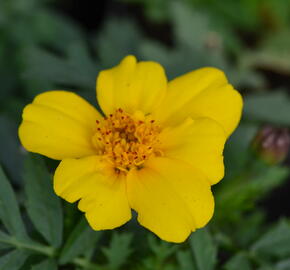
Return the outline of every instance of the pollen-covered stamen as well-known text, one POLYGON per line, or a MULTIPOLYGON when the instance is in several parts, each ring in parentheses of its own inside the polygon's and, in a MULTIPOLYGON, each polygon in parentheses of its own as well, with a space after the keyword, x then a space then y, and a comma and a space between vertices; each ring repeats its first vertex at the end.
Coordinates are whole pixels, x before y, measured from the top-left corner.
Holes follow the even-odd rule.
POLYGON ((101 154, 115 167, 116 171, 122 171, 126 172, 133 167, 141 168, 143 163, 151 156, 156 155, 160 156, 161 152, 156 146, 159 144, 158 135, 160 132, 160 127, 155 122, 155 121, 146 117, 139 111, 132 115, 125 112, 121 109, 119 109, 113 114, 111 114, 102 121, 96 121, 97 127, 97 131, 93 138, 93 142, 96 147, 101 150, 101 154))

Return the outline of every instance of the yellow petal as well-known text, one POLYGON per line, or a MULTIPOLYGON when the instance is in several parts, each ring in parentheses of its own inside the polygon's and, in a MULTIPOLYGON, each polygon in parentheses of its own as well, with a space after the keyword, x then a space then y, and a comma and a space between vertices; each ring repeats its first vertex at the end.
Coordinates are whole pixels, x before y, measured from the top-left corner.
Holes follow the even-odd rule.
POLYGON ((129 113, 133 113, 138 110, 140 110, 144 113, 149 113, 159 105, 165 94, 167 85, 167 80, 162 66, 155 62, 141 62, 137 63, 135 56, 127 56, 122 60, 120 64, 113 68, 100 72, 97 81, 97 95, 100 106, 106 115, 113 113, 116 109, 121 108, 129 113))
POLYGON ((81 211, 85 212, 85 215, 91 227, 96 230, 111 229, 121 226, 131 218, 131 210, 129 206, 126 191, 126 182, 124 178, 118 177, 110 171, 97 155, 80 159, 66 159, 62 161, 55 172, 54 181, 54 189, 57 195, 72 203, 78 200, 80 200, 78 207, 81 211))
POLYGON ((231 134, 236 127, 241 117, 242 105, 242 99, 240 95, 228 82, 223 72, 215 68, 202 68, 179 77, 170 82, 169 82, 167 94, 163 102, 155 113, 157 118, 169 125, 174 125, 182 122, 186 117, 191 116, 192 118, 205 117, 211 118, 213 119, 223 126, 228 136, 231 134))
POLYGON ((223 178, 224 174, 223 154, 223 150, 226 139, 226 135, 222 127, 218 123, 211 119, 206 118, 204 119, 195 119, 197 120, 188 119, 182 124, 178 126, 165 129, 160 135, 160 141, 163 143, 160 146, 166 157, 176 158, 177 159, 188 162, 196 168, 200 169, 208 178, 213 185, 223 178))
POLYGON ((165 158, 152 158, 146 163, 146 167, 140 170, 131 170, 128 175, 127 180, 127 190, 130 206, 137 211, 140 224, 158 235, 161 239, 172 242, 182 242, 189 236, 190 232, 202 227, 206 225, 213 215, 214 206, 214 202, 209 183, 205 177, 197 170, 183 162, 177 160, 165 158))
POLYGON ((23 121, 19 129, 19 135, 22 145, 29 151, 39 153, 54 159, 59 159, 81 157, 91 155, 95 153, 91 140, 96 128, 96 120, 101 117, 94 107, 77 95, 71 92, 61 91, 51 91, 40 94, 36 97, 33 102, 25 107, 23 113, 23 121))

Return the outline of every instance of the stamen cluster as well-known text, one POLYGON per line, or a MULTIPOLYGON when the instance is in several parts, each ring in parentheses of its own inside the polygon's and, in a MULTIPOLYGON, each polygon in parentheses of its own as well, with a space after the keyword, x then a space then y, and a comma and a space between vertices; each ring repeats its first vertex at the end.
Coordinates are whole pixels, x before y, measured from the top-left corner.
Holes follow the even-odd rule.
POLYGON ((102 150, 100 154, 110 162, 114 167, 116 172, 128 172, 133 167, 141 168, 143 163, 151 156, 154 155, 160 156, 162 154, 160 150, 157 149, 158 142, 158 135, 160 132, 160 127, 156 124, 154 120, 145 117, 141 112, 131 115, 125 112, 121 109, 117 109, 115 113, 108 116, 101 121, 96 120, 97 126, 97 131, 93 138, 93 142, 96 147, 102 150))

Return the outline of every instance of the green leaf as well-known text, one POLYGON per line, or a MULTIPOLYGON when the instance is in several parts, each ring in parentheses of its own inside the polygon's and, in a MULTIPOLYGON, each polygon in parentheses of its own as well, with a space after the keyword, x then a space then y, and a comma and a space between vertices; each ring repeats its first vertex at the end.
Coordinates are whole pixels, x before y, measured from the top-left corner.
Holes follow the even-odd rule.
POLYGON ((173 39, 175 44, 174 48, 169 48, 160 43, 150 41, 142 42, 139 47, 140 54, 146 59, 160 62, 165 68, 169 78, 170 79, 183 74, 194 69, 206 66, 213 66, 224 69, 227 74, 233 70, 228 67, 228 63, 224 55, 222 47, 218 45, 222 38, 218 32, 212 30, 209 26, 208 18, 207 14, 202 13, 198 11, 190 9, 183 1, 172 1, 169 6, 172 14, 174 35, 173 39), (217 46, 213 49, 206 45, 213 40, 217 40, 217 46))
MULTIPOLYGON (((26 58, 26 70, 23 77, 32 83, 37 83, 41 82, 48 87, 63 85, 70 87, 75 87, 83 89, 95 89, 95 82, 97 74, 100 68, 97 65, 92 59, 87 47, 83 42, 77 41, 69 44, 65 56, 61 57, 37 47, 31 47, 26 49, 25 60, 26 58)), ((33 92, 31 95, 38 94, 33 92)))
POLYGON ((9 240, 10 240, 9 235, 8 235, 5 233, 1 231, 0 232, 0 250, 3 249, 7 249, 11 248, 11 245, 8 244, 9 240))
POLYGON ((277 270, 277 269, 273 267, 275 266, 270 265, 267 263, 264 264, 263 262, 263 265, 256 270, 277 270))
POLYGON ((250 150, 250 145, 252 140, 256 134, 258 129, 257 125, 241 123, 237 129, 229 139, 225 147, 224 153, 225 159, 225 166, 226 170, 225 177, 231 180, 235 176, 240 173, 244 171, 249 161, 252 157, 252 154, 250 150))
MULTIPOLYGON (((290 64, 288 60, 290 56, 290 41, 289 34, 290 36, 289 26, 287 28, 281 31, 272 32, 264 41, 260 42, 261 46, 257 50, 251 51, 248 53, 244 53, 242 60, 246 66, 254 67, 258 67, 276 72, 276 73, 288 75, 290 74, 290 64)), ((279 2, 278 0, 274 2, 279 2)), ((290 5, 287 3, 288 7, 290 5)))
POLYGON ((15 123, 7 117, 0 115, 0 139, 1 137, 0 146, 1 151, 0 154, 0 161, 3 165, 3 167, 7 169, 8 174, 13 182, 19 184, 21 179, 20 173, 22 166, 22 159, 20 151, 21 149, 18 142, 17 133, 17 127, 15 123), (14 168, 18 168, 17 170, 14 168))
POLYGON ((171 10, 173 21, 173 26, 175 35, 178 41, 191 47, 192 48, 199 50, 203 49, 207 36, 210 31, 209 26, 209 22, 207 16, 190 8, 182 2, 173 1, 171 6, 171 10))
POLYGON ((150 248, 153 252, 154 253, 156 258, 155 259, 158 263, 160 265, 171 255, 177 250, 178 246, 173 244, 162 241, 154 236, 153 235, 149 235, 148 239, 150 248))
POLYGON ((191 252, 188 250, 177 251, 177 259, 179 266, 179 270, 194 270, 196 269, 196 265, 195 267, 193 259, 191 252))
POLYGON ((288 95, 283 91, 279 91, 275 92, 257 94, 247 95, 244 100, 244 116, 246 119, 272 123, 286 125, 290 125, 290 101, 288 95))
POLYGON ((113 66, 117 64, 123 57, 129 54, 137 55, 137 50, 140 40, 140 34, 138 29, 134 23, 128 19, 109 19, 105 24, 98 37, 95 43, 96 49, 104 67, 108 68, 113 66))
POLYGON ((76 226, 72 232, 69 236, 61 252, 60 257, 60 263, 63 264, 67 263, 73 259, 78 256, 83 255, 88 251, 92 251, 93 253, 95 246, 96 242, 98 241, 102 233, 103 232, 97 232, 92 230, 89 226, 85 219, 83 218, 76 226))
POLYGON ((276 264, 275 266, 275 270, 289 270, 290 268, 290 259, 286 259, 286 260, 281 261, 276 264))
POLYGON ((261 162, 253 159, 247 169, 245 168, 239 176, 232 181, 232 179, 228 179, 224 186, 218 189, 216 193, 216 199, 217 213, 218 219, 237 220, 243 211, 251 209, 256 201, 274 188, 282 184, 287 178, 286 178, 289 174, 289 168, 285 167, 275 166, 270 167, 261 162))
POLYGON ((118 269, 127 262, 128 257, 131 255, 132 251, 131 247, 130 247, 132 239, 132 235, 128 233, 117 233, 115 232, 111 240, 109 247, 105 248, 101 248, 108 261, 108 265, 109 269, 113 270, 117 270, 118 269))
POLYGON ((247 213, 247 218, 242 218, 235 227, 234 229, 233 227, 233 232, 229 232, 227 233, 231 238, 234 243, 240 247, 246 249, 255 241, 256 241, 258 236, 260 236, 263 231, 261 229, 265 223, 265 213, 261 211, 252 211, 251 213, 247 213))
POLYGON ((13 190, 1 167, 0 168, 0 218, 6 228, 11 234, 19 239, 28 239, 25 227, 22 219, 20 213, 17 201, 13 190))
POLYGON ((211 270, 215 269, 215 267, 217 260, 217 247, 214 242, 210 234, 207 229, 200 229, 195 232, 192 235, 189 240, 190 245, 196 262, 197 268, 199 270, 211 270))
POLYGON ((48 9, 42 9, 41 12, 34 12, 32 18, 33 22, 31 23, 34 31, 34 37, 43 42, 48 43, 52 46, 62 51, 66 51, 68 44, 73 43, 78 40, 84 40, 85 36, 80 28, 79 24, 75 23, 71 18, 63 15, 64 14, 59 14, 48 9))
POLYGON ((252 268, 249 260, 247 256, 243 253, 238 253, 232 257, 224 266, 225 270, 251 270, 252 268))
POLYGON ((76 41, 68 46, 67 53, 68 63, 70 70, 71 75, 71 79, 70 84, 75 84, 85 89, 95 90, 96 80, 97 75, 100 70, 100 66, 95 62, 94 62, 86 44, 80 41, 76 41), (77 78, 72 77, 77 75, 77 78))
POLYGON ((50 244, 58 248, 62 242, 63 218, 60 200, 53 191, 52 182, 52 176, 48 173, 43 160, 39 157, 29 155, 25 162, 25 172, 24 176, 25 182, 25 192, 27 199, 27 209, 29 216, 36 228, 50 244))
POLYGON ((270 255, 282 258, 289 255, 290 251, 290 225, 284 220, 282 220, 279 222, 265 234, 256 242, 253 245, 251 249, 253 253, 270 256, 268 255, 270 255))
POLYGON ((57 265, 55 261, 50 259, 46 259, 48 260, 45 260, 38 264, 31 267, 31 270, 57 270, 57 265))
POLYGON ((19 250, 15 250, 1 257, 0 258, 0 269, 3 270, 16 270, 20 269, 25 262, 27 258, 29 255, 29 253, 19 250))

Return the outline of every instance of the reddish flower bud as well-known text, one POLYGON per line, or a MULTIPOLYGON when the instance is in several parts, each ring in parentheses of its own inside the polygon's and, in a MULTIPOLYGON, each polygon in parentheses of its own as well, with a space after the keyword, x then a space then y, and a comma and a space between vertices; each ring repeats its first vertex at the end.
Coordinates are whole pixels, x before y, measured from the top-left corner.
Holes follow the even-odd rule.
POLYGON ((290 137, 289 132, 287 128, 278 128, 270 126, 266 126, 259 130, 252 143, 254 151, 259 155, 259 157, 267 163, 272 165, 280 163, 285 160, 289 151, 290 143, 290 137))

